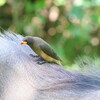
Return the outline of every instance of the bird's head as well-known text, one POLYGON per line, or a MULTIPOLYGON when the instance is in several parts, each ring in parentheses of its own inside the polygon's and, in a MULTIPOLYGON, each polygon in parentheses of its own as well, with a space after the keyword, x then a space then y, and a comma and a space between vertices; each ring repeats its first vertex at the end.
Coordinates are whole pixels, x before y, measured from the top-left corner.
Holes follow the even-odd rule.
POLYGON ((31 36, 27 36, 25 37, 24 37, 22 41, 20 42, 21 46, 23 44, 28 44, 29 45, 33 43, 33 38, 31 36))

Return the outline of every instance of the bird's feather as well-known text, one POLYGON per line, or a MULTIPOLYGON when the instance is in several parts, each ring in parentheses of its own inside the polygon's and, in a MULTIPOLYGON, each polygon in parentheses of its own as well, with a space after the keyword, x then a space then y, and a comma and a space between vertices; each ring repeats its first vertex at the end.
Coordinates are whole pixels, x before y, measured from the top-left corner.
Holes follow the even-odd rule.
POLYGON ((57 60, 61 60, 60 61, 62 60, 60 58, 50 46, 46 44, 45 45, 41 44, 43 45, 40 45, 40 47, 44 53, 45 53, 49 56, 57 60))

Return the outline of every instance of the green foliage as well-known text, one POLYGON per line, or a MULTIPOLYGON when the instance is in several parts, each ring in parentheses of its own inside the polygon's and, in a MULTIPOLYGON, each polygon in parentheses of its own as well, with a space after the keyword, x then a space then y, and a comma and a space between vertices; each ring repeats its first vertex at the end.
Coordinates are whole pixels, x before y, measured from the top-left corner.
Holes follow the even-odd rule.
POLYGON ((71 17, 72 16, 73 17, 74 16, 81 20, 84 16, 84 13, 82 8, 84 7, 79 6, 81 7, 73 6, 72 7, 69 13, 66 13, 71 17))
POLYGON ((42 37, 45 40, 51 44, 61 58, 62 58, 64 65, 69 64, 73 64, 75 58, 81 55, 91 55, 93 56, 97 54, 99 57, 100 53, 100 16, 100 1, 98 0, 50 0, 12 0, 14 1, 7 0, 5 4, 0 7, 0 24, 3 28, 12 30, 23 35, 29 35, 42 37))

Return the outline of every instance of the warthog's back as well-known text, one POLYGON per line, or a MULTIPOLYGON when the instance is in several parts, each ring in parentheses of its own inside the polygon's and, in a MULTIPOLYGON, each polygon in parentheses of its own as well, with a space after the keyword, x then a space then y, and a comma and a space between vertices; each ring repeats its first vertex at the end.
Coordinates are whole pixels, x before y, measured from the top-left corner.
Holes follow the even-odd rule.
POLYGON ((79 74, 78 72, 72 73, 74 72, 67 71, 65 70, 60 66, 56 64, 50 63, 52 64, 48 63, 41 65, 37 64, 37 61, 42 59, 37 58, 33 58, 30 54, 36 54, 26 45, 21 45, 19 44, 23 37, 14 33, 5 31, 1 29, 0 44, 0 100, 100 100, 100 79, 91 75, 90 76, 86 75, 79 74))

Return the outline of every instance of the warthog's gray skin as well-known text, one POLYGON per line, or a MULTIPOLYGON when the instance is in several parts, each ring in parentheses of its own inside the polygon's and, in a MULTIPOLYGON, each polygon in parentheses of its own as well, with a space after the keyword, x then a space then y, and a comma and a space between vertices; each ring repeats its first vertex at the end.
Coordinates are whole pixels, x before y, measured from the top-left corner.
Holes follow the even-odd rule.
POLYGON ((37 64, 37 60, 39 60, 39 58, 34 58, 29 54, 33 54, 34 56, 34 52, 30 49, 30 47, 26 45, 20 45, 20 43, 23 37, 19 35, 15 34, 11 32, 3 31, 5 30, 0 29, 0 35, 1 33, 0 40, 0 100, 100 100, 100 79, 91 75, 84 75, 80 74, 77 72, 74 73, 63 69, 62 67, 56 64, 50 63, 46 63, 41 65, 37 64))

